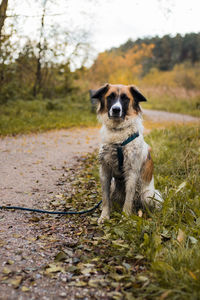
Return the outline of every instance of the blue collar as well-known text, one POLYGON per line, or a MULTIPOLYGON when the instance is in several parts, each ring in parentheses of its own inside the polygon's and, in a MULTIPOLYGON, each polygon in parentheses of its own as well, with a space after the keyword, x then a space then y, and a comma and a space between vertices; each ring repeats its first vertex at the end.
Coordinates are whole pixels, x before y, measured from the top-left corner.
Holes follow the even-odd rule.
POLYGON ((124 160, 123 149, 122 147, 126 145, 135 139, 139 136, 139 132, 137 132, 133 134, 124 141, 118 146, 117 147, 117 151, 118 163, 119 171, 122 171, 123 163, 124 160))

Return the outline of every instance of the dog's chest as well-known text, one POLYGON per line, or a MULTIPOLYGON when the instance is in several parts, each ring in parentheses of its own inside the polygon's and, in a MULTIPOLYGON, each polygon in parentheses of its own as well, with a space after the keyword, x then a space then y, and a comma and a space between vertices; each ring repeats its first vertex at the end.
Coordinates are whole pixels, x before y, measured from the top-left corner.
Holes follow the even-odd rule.
POLYGON ((125 146, 121 146, 121 150, 123 158, 123 162, 120 162, 120 158, 119 151, 118 153, 117 149, 119 146, 119 144, 102 144, 102 145, 99 152, 99 156, 100 162, 105 168, 109 169, 114 177, 121 177, 123 176, 123 172, 128 172, 133 169, 136 170, 140 170, 143 162, 143 150, 142 145, 143 147, 142 139, 140 138, 136 138, 138 139, 129 143, 125 146))
POLYGON ((99 153, 99 157, 100 163, 111 170, 113 174, 113 176, 116 175, 120 176, 121 174, 121 172, 119 170, 119 166, 117 150, 117 145, 103 145, 101 148, 99 153))

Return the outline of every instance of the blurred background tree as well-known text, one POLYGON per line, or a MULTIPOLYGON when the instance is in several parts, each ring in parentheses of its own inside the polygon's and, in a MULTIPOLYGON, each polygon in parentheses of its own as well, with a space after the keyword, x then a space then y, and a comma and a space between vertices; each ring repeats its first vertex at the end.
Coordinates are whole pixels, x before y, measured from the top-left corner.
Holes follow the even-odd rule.
MULTIPOLYGON (((188 33, 184 35, 178 34, 174 36, 169 35, 140 38, 136 40, 129 39, 119 47, 113 47, 98 54, 95 59, 92 59, 92 48, 88 38, 94 29, 90 28, 72 26, 70 19, 71 3, 64 12, 68 21, 64 24, 56 19, 62 12, 57 13, 55 9, 59 2, 55 0, 38 0, 34 2, 23 2, 30 6, 31 13, 26 15, 22 10, 16 10, 14 4, 16 0, 0 0, 0 105, 11 101, 40 99, 41 101, 46 98, 50 100, 67 96, 71 99, 78 98, 85 102, 89 89, 94 88, 106 82, 114 83, 129 84, 135 83, 147 92, 153 94, 170 92, 173 97, 178 95, 197 95, 195 106, 199 106, 200 80, 200 33, 188 33), (30 18, 37 19, 37 24, 33 35, 26 34, 22 28, 30 18)), ((160 0, 159 2, 167 19, 173 9, 166 1, 160 0)), ((98 0, 87 0, 96 4, 98 0)))
MULTIPOLYGON (((57 23, 52 23, 49 29, 45 24, 46 17, 54 13, 51 7, 52 3, 56 4, 56 1, 44 0, 36 1, 40 9, 41 13, 35 17, 40 18, 40 24, 37 37, 23 36, 19 36, 20 30, 17 25, 17 18, 21 18, 25 16, 14 14, 11 9, 7 16, 8 4, 8 0, 2 0, 0 6, 0 103, 5 103, 9 100, 21 99, 46 98, 58 97, 76 90, 73 79, 74 75, 71 69, 71 65, 75 62, 77 57, 79 57, 79 63, 82 59, 82 65, 87 60, 89 48, 88 37, 87 31, 83 30, 76 30, 63 28, 57 23), (7 17, 10 20, 6 27, 7 17)), ((24 17, 30 18, 28 15, 24 17)))
POLYGON ((136 84, 154 86, 169 86, 174 87, 176 86, 191 90, 192 89, 200 89, 199 65, 200 61, 200 33, 190 33, 183 36, 179 34, 173 37, 166 35, 162 37, 155 36, 157 37, 139 39, 135 41, 129 40, 117 48, 112 48, 109 50, 99 54, 93 65, 88 71, 88 80, 93 82, 93 85, 105 82, 119 83, 129 84, 133 82, 136 84))
POLYGON ((0 38, 2 35, 2 31, 6 17, 6 13, 8 4, 8 0, 2 0, 2 2, 0 4, 0 38))

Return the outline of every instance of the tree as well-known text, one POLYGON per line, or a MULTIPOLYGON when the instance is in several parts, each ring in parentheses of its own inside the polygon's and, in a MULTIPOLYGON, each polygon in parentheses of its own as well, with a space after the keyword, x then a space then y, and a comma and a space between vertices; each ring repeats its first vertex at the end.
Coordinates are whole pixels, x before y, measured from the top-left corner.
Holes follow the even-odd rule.
POLYGON ((40 92, 41 89, 42 79, 41 67, 42 53, 44 50, 45 46, 44 29, 44 24, 46 9, 46 5, 48 0, 43 0, 42 6, 43 4, 43 9, 41 19, 40 33, 40 37, 38 45, 38 50, 37 67, 35 79, 35 82, 33 90, 33 94, 35 98, 36 97, 38 92, 40 92))
POLYGON ((1 41, 2 31, 6 17, 6 13, 8 5, 8 0, 2 0, 1 4, 0 5, 0 39, 1 41))
POLYGON ((32 11, 41 11, 30 15, 21 15, 20 13, 14 14, 15 6, 11 5, 14 9, 11 14, 7 12, 11 10, 9 0, 0 0, 0 34, 0 96, 2 104, 10 99, 25 98, 31 98, 35 97, 39 94, 45 97, 54 97, 59 94, 70 93, 74 90, 74 77, 71 68, 74 69, 84 64, 89 52, 88 31, 76 27, 71 24, 64 23, 59 20, 49 23, 47 18, 51 19, 59 15, 69 15, 69 7, 67 12, 56 12, 57 0, 40 0, 28 2, 26 0, 22 0, 22 5, 26 3, 33 7, 32 11), (37 35, 34 39, 23 33, 23 28, 27 28, 25 22, 33 17, 36 22, 34 27, 37 31, 37 35), (8 21, 5 22, 6 17, 9 17, 8 21))
POLYGON ((91 81, 95 81, 101 84, 107 82, 115 83, 130 84, 137 81, 142 75, 144 66, 147 60, 152 57, 152 51, 155 45, 152 44, 148 45, 144 44, 136 45, 125 52, 115 51, 107 51, 100 53, 98 57, 91 68, 90 68, 88 76, 91 81))

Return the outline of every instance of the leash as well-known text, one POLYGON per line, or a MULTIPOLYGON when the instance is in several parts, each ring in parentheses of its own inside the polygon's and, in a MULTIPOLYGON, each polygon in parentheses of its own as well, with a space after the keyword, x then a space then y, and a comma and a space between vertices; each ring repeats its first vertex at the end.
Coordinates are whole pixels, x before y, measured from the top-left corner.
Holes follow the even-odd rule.
POLYGON ((138 131, 132 135, 128 138, 122 143, 118 146, 117 145, 117 149, 118 165, 119 171, 122 171, 123 163, 124 160, 123 149, 122 147, 126 145, 135 139, 139 136, 139 132, 138 131))
MULTIPOLYGON (((80 215, 84 214, 89 213, 95 210, 99 207, 102 202, 102 200, 101 200, 93 207, 89 209, 80 211, 51 211, 38 209, 26 208, 18 206, 0 206, 0 209, 3 210, 19 210, 33 212, 39 213, 43 213, 55 215, 80 215)), ((136 132, 128 138, 122 143, 118 146, 117 145, 117 150, 118 162, 119 170, 122 171, 123 163, 124 159, 123 150, 122 146, 123 147, 135 139, 139 136, 139 132, 136 132)))
POLYGON ((93 207, 89 209, 80 211, 51 211, 38 209, 26 208, 18 206, 0 206, 0 209, 3 210, 20 210, 32 212, 42 213, 58 215, 80 215, 84 214, 89 213, 95 210, 99 207, 102 202, 102 200, 101 200, 93 207))

